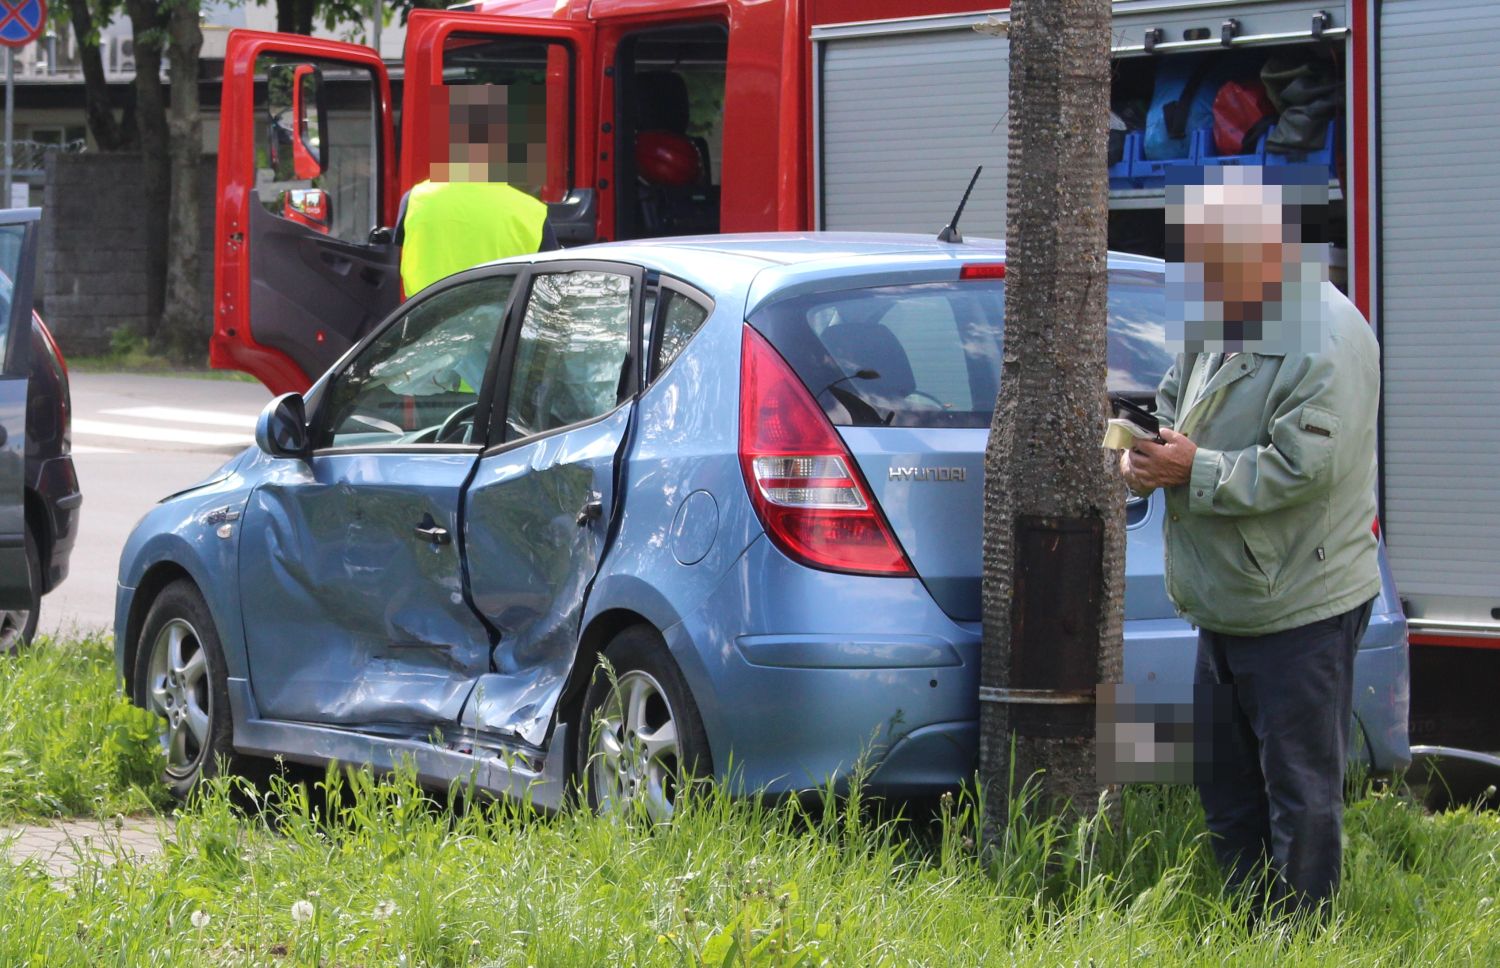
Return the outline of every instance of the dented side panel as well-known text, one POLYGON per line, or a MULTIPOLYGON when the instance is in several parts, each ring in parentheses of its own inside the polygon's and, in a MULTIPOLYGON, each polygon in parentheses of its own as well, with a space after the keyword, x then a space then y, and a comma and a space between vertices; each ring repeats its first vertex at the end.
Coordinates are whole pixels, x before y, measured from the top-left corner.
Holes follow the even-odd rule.
POLYGON ((599 566, 614 515, 616 461, 629 426, 632 408, 626 405, 595 422, 526 443, 484 458, 466 497, 466 543, 473 603, 500 635, 492 657, 495 673, 481 680, 462 721, 468 726, 507 734, 540 747, 563 683, 575 659, 581 616, 587 592, 599 566))
POLYGON ((252 688, 259 708, 266 718, 341 725, 434 725, 454 722, 474 681, 489 668, 490 636, 463 596, 458 517, 460 494, 478 454, 334 454, 317 455, 310 461, 278 460, 247 503, 241 540, 240 575, 252 688), (417 534, 417 528, 446 530, 446 541, 417 534))

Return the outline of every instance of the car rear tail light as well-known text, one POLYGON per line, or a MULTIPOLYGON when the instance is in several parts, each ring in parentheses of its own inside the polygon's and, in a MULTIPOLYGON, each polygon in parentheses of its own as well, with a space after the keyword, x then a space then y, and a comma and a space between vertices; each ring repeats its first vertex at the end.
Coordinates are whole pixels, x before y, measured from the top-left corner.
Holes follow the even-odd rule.
POLYGON ((867 575, 912 576, 911 567, 863 481, 854 460, 829 421, 787 363, 758 332, 747 325, 742 350, 739 459, 753 506, 772 541, 793 560, 824 570, 867 575))
POLYGON ((1379 521, 1378 514, 1374 519, 1372 525, 1372 531, 1377 539, 1381 537, 1380 521, 1379 521))
POLYGON ((960 270, 960 280, 983 279, 1004 279, 1006 274, 1006 263, 970 263, 962 266, 960 270))

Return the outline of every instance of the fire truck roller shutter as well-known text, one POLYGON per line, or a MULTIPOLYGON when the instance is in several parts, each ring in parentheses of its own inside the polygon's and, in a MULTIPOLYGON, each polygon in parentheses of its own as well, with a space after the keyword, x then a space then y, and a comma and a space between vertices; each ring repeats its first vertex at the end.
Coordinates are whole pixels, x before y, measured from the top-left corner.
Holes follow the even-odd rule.
POLYGON ((1413 636, 1445 631, 1429 622, 1500 629, 1500 539, 1500 438, 1495 430, 1500 403, 1500 277, 1493 268, 1500 245, 1500 182, 1495 161, 1500 152, 1500 116, 1493 110, 1500 85, 1492 39, 1500 32, 1500 6, 1486 0, 1384 0, 1378 11, 1378 92, 1381 170, 1379 222, 1379 314, 1384 370, 1383 523, 1396 585, 1411 606, 1413 636))
POLYGON ((985 167, 964 214, 964 235, 998 237, 1004 233, 1007 159, 1008 40, 979 32, 966 22, 950 29, 857 36, 832 36, 820 42, 821 81, 818 93, 819 227, 824 229, 937 232, 951 215, 976 165, 985 167))

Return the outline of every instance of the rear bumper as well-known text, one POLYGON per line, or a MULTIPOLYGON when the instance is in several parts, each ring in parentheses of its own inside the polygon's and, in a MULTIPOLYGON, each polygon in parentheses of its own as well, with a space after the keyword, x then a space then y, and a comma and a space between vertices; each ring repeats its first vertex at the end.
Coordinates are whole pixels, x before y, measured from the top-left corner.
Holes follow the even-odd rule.
POLYGON ((46 561, 44 563, 44 593, 52 591, 68 576, 71 552, 77 537, 82 496, 71 455, 64 455, 41 461, 30 483, 45 509, 49 531, 46 561))
MULTIPOLYGON (((1351 738, 1351 761, 1364 763, 1377 773, 1385 774, 1404 769, 1411 759, 1408 739, 1409 677, 1405 618, 1398 612, 1373 615, 1355 659, 1353 706, 1359 732, 1351 738)), ((1196 659, 1197 631, 1181 619, 1130 620, 1126 623, 1122 679, 1132 685, 1191 683, 1196 659)))
MULTIPOLYGON (((941 612, 918 581, 837 575, 810 570, 790 562, 762 538, 753 543, 705 603, 664 635, 693 692, 706 727, 717 773, 734 788, 779 793, 845 786, 852 772, 864 773, 868 790, 914 796, 954 788, 972 777, 977 762, 980 629, 977 623, 956 623, 941 612)), ((1355 663, 1355 709, 1362 735, 1352 754, 1382 772, 1401 768, 1409 758, 1406 737, 1407 683, 1405 625, 1400 614, 1374 616, 1355 663)), ((1132 684, 1191 685, 1196 655, 1196 630, 1179 619, 1127 621, 1124 638, 1124 680, 1132 684)))
POLYGON ((978 624, 955 624, 937 607, 918 580, 840 575, 812 570, 791 562, 762 537, 749 546, 704 604, 663 634, 692 690, 707 730, 716 771, 733 788, 781 793, 844 785, 853 771, 867 773, 870 785, 884 792, 915 793, 954 786, 972 771, 978 715, 977 690, 978 624))

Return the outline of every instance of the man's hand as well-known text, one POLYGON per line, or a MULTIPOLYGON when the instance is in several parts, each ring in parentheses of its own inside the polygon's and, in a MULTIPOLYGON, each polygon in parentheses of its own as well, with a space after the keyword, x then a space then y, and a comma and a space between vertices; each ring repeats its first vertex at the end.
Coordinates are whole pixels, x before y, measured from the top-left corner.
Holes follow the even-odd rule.
POLYGON ((1191 439, 1171 429, 1164 428, 1159 432, 1165 443, 1160 445, 1142 438, 1125 454, 1121 464, 1121 472, 1128 485, 1138 491, 1147 491, 1154 488, 1185 484, 1190 480, 1193 461, 1197 448, 1191 439))

